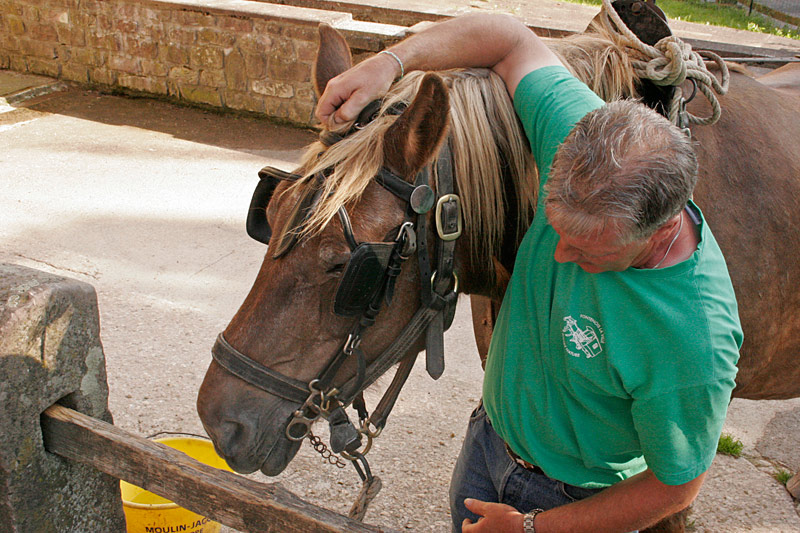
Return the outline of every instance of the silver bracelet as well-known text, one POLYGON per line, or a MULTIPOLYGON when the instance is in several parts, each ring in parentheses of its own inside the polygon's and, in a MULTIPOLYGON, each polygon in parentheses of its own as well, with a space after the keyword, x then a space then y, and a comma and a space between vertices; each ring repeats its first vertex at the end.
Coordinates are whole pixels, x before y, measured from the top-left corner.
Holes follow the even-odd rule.
POLYGON ((523 533, 536 533, 534 523, 536 516, 540 513, 545 511, 538 508, 531 511, 524 516, 523 527, 523 533))
POLYGON ((383 50, 378 53, 380 54, 385 54, 389 55, 395 59, 399 65, 400 69, 400 76, 396 79, 398 80, 402 79, 404 76, 404 67, 403 63, 399 57, 394 53, 388 50, 383 50))

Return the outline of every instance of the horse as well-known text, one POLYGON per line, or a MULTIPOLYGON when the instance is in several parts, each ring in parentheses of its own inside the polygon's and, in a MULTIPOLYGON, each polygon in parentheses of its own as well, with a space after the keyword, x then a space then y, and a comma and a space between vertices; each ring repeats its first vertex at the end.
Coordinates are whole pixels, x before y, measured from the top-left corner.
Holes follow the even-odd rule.
MULTIPOLYGON (((536 169, 503 82, 488 70, 470 69, 431 73, 411 73, 396 83, 378 106, 335 131, 323 130, 319 141, 310 145, 295 173, 265 170, 249 214, 255 217, 252 236, 271 243, 251 290, 219 339, 197 398, 197 411, 216 448, 236 472, 277 475, 289 464, 317 417, 329 417, 332 447, 359 458, 360 435, 371 441, 385 422, 383 412, 372 432, 369 418, 355 434, 352 429, 334 443, 334 427, 345 427, 343 409, 363 389, 399 360, 398 375, 406 373, 424 347, 428 353, 428 371, 435 377, 440 371, 437 340, 451 317, 455 294, 463 293, 499 303, 513 268, 516 250, 533 216, 538 186, 536 169)), ((745 334, 734 396, 746 398, 788 398, 800 395, 800 367, 793 358, 799 350, 800 266, 792 254, 800 242, 800 101, 747 76, 733 73, 728 94, 720 98, 723 114, 717 125, 692 127, 701 169, 695 196, 726 255, 745 334)), ((624 53, 607 36, 582 36, 554 41, 552 47, 570 69, 606 100, 638 97, 637 84, 624 53)), ((334 29, 320 27, 320 48, 313 76, 318 95, 330 79, 353 64, 347 44, 334 29)), ((707 114, 709 105, 696 99, 688 106, 691 113, 707 114)))

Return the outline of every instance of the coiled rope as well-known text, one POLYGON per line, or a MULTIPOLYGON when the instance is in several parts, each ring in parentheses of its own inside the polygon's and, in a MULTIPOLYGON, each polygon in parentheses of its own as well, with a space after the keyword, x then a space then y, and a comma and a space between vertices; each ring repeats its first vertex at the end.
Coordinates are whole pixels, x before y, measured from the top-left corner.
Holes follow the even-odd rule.
POLYGON ((611 35, 615 34, 619 42, 628 49, 634 71, 639 78, 651 80, 655 85, 676 87, 669 105, 668 117, 671 122, 682 128, 688 127, 688 123, 707 125, 717 122, 721 114, 721 108, 715 92, 721 96, 727 93, 729 81, 729 72, 726 63, 715 53, 708 51, 693 51, 690 45, 673 35, 665 37, 652 46, 643 42, 627 27, 611 4, 611 0, 603 0, 600 22, 611 35), (706 97, 712 107, 712 114, 707 117, 699 117, 685 111, 685 101, 681 87, 685 80, 693 80, 697 87, 706 97), (708 71, 704 57, 717 64, 721 73, 721 81, 708 71))

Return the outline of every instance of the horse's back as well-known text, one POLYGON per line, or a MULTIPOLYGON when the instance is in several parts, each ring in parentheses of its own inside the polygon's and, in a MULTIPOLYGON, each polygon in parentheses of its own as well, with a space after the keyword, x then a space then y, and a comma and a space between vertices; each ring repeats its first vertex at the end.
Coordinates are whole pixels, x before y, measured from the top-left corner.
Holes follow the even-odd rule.
MULTIPOLYGON (((745 337, 734 396, 754 399, 800 397, 800 313, 800 263, 795 256, 800 246, 800 100, 746 76, 733 74, 729 94, 720 98, 722 116, 714 126, 693 126, 692 133, 697 144, 700 172, 695 197, 725 255, 736 292, 745 337)), ((691 112, 705 116, 711 112, 707 103, 697 101, 688 107, 691 112)))
POLYGON ((784 94, 790 96, 800 99, 800 63, 789 63, 777 69, 757 78, 760 83, 784 94))

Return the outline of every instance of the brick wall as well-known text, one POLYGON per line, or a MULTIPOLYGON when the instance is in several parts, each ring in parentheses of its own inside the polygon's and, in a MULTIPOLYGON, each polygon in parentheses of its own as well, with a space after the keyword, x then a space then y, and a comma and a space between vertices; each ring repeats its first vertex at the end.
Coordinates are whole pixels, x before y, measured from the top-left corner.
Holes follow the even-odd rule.
POLYGON ((317 26, 323 21, 340 30, 346 37, 356 55, 378 52, 404 36, 406 27, 354 21, 350 14, 243 0, 0 0, 0 68, 43 75, 87 84, 167 97, 198 104, 262 113, 278 119, 302 125, 311 125, 314 99, 310 77, 317 46, 317 26))

